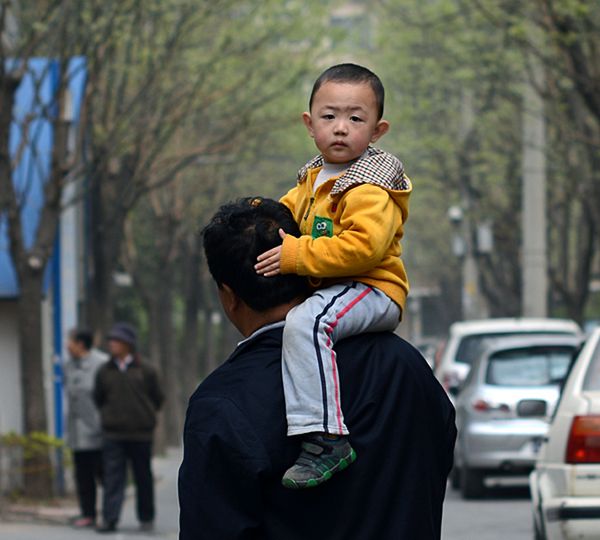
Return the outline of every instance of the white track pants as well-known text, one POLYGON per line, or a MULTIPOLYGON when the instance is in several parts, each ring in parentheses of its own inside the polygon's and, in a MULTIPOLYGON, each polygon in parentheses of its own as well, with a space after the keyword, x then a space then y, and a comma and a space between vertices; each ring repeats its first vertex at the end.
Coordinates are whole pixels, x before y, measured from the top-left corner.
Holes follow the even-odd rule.
POLYGON ((349 434, 343 419, 336 354, 332 347, 339 340, 358 333, 394 330, 399 322, 400 308, 381 291, 357 282, 336 285, 317 291, 303 303, 295 307, 288 313, 283 335, 282 368, 289 436, 315 432, 324 432, 341 435, 349 434))

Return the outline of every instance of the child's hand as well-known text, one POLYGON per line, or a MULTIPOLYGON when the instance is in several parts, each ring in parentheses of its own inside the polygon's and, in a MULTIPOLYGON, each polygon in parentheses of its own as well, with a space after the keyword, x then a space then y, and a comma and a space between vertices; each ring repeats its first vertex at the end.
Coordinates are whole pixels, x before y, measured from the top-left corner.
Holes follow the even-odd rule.
MULTIPOLYGON (((258 263, 254 267, 257 273, 266 277, 274 276, 280 274, 280 268, 281 252, 282 246, 280 245, 259 255, 257 259, 258 263)), ((279 229, 279 235, 283 240, 287 234, 282 229, 279 229)))

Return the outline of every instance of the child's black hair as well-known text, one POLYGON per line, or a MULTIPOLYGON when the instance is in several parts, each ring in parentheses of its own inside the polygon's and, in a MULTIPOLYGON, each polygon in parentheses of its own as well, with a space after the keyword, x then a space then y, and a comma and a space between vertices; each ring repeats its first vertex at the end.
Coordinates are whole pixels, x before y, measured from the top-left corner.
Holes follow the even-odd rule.
POLYGON ((378 111, 378 121, 383 117, 384 107, 385 93, 383 85, 378 76, 367 68, 351 63, 345 63, 333 66, 324 71, 317 79, 313 86, 309 101, 309 110, 311 109, 314 97, 321 86, 327 82, 355 83, 366 83, 370 85, 375 95, 378 111))

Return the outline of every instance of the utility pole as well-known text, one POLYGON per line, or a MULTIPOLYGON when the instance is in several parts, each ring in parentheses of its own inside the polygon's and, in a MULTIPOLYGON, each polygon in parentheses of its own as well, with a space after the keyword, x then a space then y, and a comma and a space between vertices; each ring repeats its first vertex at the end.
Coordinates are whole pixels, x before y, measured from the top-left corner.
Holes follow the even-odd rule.
POLYGON ((522 170, 523 174, 522 205, 522 315, 528 317, 547 317, 547 301, 548 281, 547 274, 546 219, 546 158, 545 154, 546 140, 546 131, 543 100, 536 87, 543 88, 544 76, 543 66, 532 54, 529 59, 531 68, 532 80, 526 80, 523 98, 523 153, 522 170))
POLYGON ((461 165, 461 201, 462 213, 449 216, 452 222, 458 224, 462 229, 462 239, 464 246, 462 269, 462 290, 461 299, 463 316, 464 320, 487 318, 487 309, 479 288, 479 272, 476 249, 473 239, 472 206, 470 186, 470 178, 471 174, 468 141, 475 122, 472 90, 464 88, 462 92, 460 126, 459 134, 462 144, 463 163, 461 165))

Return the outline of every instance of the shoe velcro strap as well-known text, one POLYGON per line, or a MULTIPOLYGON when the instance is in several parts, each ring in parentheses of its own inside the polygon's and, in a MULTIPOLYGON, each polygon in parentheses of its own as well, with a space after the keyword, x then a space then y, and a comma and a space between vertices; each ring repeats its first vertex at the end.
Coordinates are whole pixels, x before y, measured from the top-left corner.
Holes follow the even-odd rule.
POLYGON ((310 442, 305 441, 302 443, 302 447, 305 451, 315 455, 319 455, 323 453, 324 449, 323 447, 317 444, 310 442))

